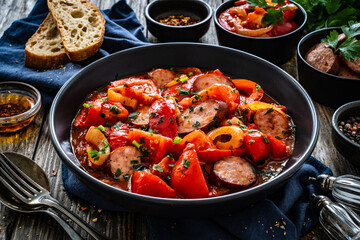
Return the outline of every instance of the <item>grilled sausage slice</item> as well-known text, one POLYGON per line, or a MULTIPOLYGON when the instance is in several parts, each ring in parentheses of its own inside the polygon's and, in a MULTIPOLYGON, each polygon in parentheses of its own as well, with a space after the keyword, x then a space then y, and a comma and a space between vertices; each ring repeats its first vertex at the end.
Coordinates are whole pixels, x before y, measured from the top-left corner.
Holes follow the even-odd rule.
POLYGON ((227 77, 216 74, 203 74, 205 75, 198 76, 193 84, 193 91, 198 92, 202 90, 204 90, 210 87, 215 84, 220 84, 227 85, 233 88, 235 87, 231 80, 227 77))
POLYGON ((332 74, 337 74, 339 70, 339 61, 338 56, 334 54, 333 50, 327 45, 323 43, 319 43, 314 46, 309 50, 305 56, 305 60, 311 65, 317 69, 324 72, 332 74))
POLYGON ((252 165, 243 158, 234 156, 228 156, 230 157, 225 157, 221 159, 215 163, 212 170, 211 175, 212 180, 216 182, 219 186, 220 185, 231 188, 241 188, 246 187, 256 182, 257 178, 256 174, 254 173, 252 165))
POLYGON ((345 61, 347 60, 342 56, 344 55, 340 54, 340 59, 341 59, 343 63, 345 63, 347 67, 356 73, 359 73, 360 75, 360 58, 356 60, 345 61))
POLYGON ((148 124, 149 124, 149 112, 150 106, 144 106, 142 107, 137 109, 136 111, 139 113, 136 119, 132 120, 132 123, 135 125, 140 126, 144 126, 148 124))
POLYGON ((179 134, 192 132, 192 131, 205 128, 213 124, 219 123, 223 119, 227 112, 228 108, 227 104, 225 102, 209 99, 202 102, 199 102, 193 105, 186 109, 177 117, 178 131, 179 134))
POLYGON ((164 69, 157 69, 148 73, 148 74, 151 78, 151 79, 158 88, 163 88, 170 82, 174 80, 175 76, 174 72, 164 69))
POLYGON ((256 112, 254 116, 254 122, 257 126, 260 131, 274 137, 278 137, 281 139, 285 137, 289 130, 289 124, 288 117, 283 113, 274 109, 272 112, 265 108, 266 109, 261 109, 257 111, 256 112))
POLYGON ((339 76, 349 78, 360 79, 360 74, 357 73, 353 71, 344 64, 340 64, 340 69, 338 75, 339 76))
POLYGON ((125 179, 124 178, 123 176, 127 174, 130 175, 134 173, 133 165, 136 164, 135 160, 139 162, 140 162, 140 156, 142 155, 140 151, 136 148, 132 146, 127 146, 125 147, 121 147, 111 152, 108 166, 109 166, 111 174, 116 177, 117 177, 121 180, 125 179), (134 162, 131 161, 134 160, 134 162))

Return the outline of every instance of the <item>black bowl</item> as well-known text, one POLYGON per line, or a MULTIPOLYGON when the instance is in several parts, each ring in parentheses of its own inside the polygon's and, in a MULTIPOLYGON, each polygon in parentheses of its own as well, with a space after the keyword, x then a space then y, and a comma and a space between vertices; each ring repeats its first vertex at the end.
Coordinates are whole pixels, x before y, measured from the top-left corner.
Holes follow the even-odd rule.
POLYGON ((352 163, 360 168, 360 144, 353 142, 340 131, 338 126, 339 122, 345 120, 349 117, 354 116, 360 116, 360 101, 354 101, 343 105, 337 109, 333 115, 332 120, 332 139, 335 146, 338 151, 346 158, 352 163))
POLYGON ((356 100, 360 100, 360 96, 359 92, 360 86, 360 79, 354 79, 341 77, 323 72, 315 68, 305 61, 305 56, 309 49, 316 44, 321 42, 321 39, 325 38, 333 30, 337 30, 340 34, 341 30, 340 26, 332 28, 321 29, 310 33, 303 37, 300 41, 297 48, 297 56, 299 80, 301 84, 307 91, 314 100, 324 105, 331 107, 336 108, 348 102, 356 100))
POLYGON ((130 210, 146 214, 180 216, 201 216, 228 213, 246 207, 258 200, 262 199, 279 187, 299 169, 310 155, 316 143, 318 135, 318 121, 316 111, 310 98, 300 84, 284 71, 276 66, 255 56, 233 49, 211 45, 195 43, 166 43, 134 48, 116 53, 101 59, 91 64, 73 76, 59 91, 52 105, 50 113, 50 124, 51 138, 58 154, 67 167, 75 174, 89 187, 105 198, 130 210), (280 175, 265 183, 243 191, 217 197, 200 199, 168 199, 134 194, 106 184, 91 176, 82 169, 72 150, 70 139, 70 126, 81 104, 89 94, 98 88, 105 86, 117 76, 120 78, 147 71, 153 68, 179 67, 195 66, 201 69, 219 69, 229 76, 250 79, 260 84, 265 92, 287 107, 289 113, 297 126, 295 146, 293 154, 287 163, 284 170, 280 175))
POLYGON ((145 14, 147 27, 150 32, 161 41, 170 42, 179 42, 196 41, 204 35, 208 31, 212 14, 212 9, 206 2, 198 0, 155 0, 148 4, 145 10, 145 14), (199 22, 195 24, 183 26, 173 26, 162 24, 156 20, 160 17, 177 16, 179 15, 188 16, 199 20, 199 22))
POLYGON ((230 47, 251 53, 267 60, 275 64, 279 65, 287 62, 295 55, 297 43, 301 38, 307 18, 307 15, 304 9, 297 3, 293 2, 298 8, 294 16, 294 21, 298 27, 297 29, 287 34, 280 36, 264 38, 252 37, 245 36, 234 33, 221 26, 218 19, 221 13, 233 6, 236 0, 231 0, 225 2, 218 7, 214 13, 214 19, 218 41, 220 45, 230 47))

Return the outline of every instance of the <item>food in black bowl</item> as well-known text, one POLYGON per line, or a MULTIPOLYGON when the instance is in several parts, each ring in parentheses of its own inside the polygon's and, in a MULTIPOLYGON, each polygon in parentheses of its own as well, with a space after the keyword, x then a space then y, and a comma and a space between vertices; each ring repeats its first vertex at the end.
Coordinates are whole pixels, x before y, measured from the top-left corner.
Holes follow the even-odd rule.
POLYGON ((297 54, 299 81, 314 100, 324 105, 336 108, 348 102, 360 99, 359 91, 360 87, 360 79, 358 78, 359 74, 354 71, 358 71, 360 60, 352 61, 345 61, 344 57, 340 52, 339 57, 335 55, 333 49, 325 45, 322 41, 322 39, 326 39, 333 31, 337 31, 338 34, 334 34, 332 41, 338 43, 338 36, 343 36, 341 33, 342 31, 340 27, 321 29, 310 33, 302 38, 298 45, 297 54), (353 69, 349 69, 348 65, 353 69))
POLYGON ((336 110, 332 118, 332 139, 335 146, 338 151, 351 162, 356 166, 360 167, 360 101, 355 101, 343 105, 336 110))
POLYGON ((145 10, 145 14, 147 27, 150 32, 161 41, 176 42, 197 41, 208 31, 212 14, 212 9, 206 2, 197 0, 184 0, 180 1, 176 0, 155 0, 148 4, 145 10))
POLYGON ((72 135, 72 146, 77 157, 83 166, 95 177, 102 181, 131 192, 155 197, 180 198, 206 198, 219 196, 251 188, 270 180, 281 172, 293 150, 295 133, 291 117, 286 114, 286 107, 278 104, 264 92, 260 85, 252 81, 243 79, 231 79, 219 70, 203 70, 193 67, 185 68, 155 69, 143 74, 138 74, 113 81, 101 90, 93 92, 84 102, 73 122, 72 135))
POLYGON ((297 43, 300 39, 306 22, 306 13, 300 5, 286 0, 282 5, 273 3, 268 3, 265 1, 260 1, 256 3, 251 1, 238 1, 230 0, 220 5, 216 10, 214 14, 214 18, 218 40, 220 44, 226 46, 242 50, 256 55, 277 64, 282 64, 288 61, 294 56, 297 43))
MULTIPOLYGON (((269 194, 279 187, 298 170, 310 155, 316 143, 318 132, 318 122, 315 109, 309 97, 299 84, 289 75, 277 67, 259 58, 237 50, 216 46, 200 44, 160 44, 135 48, 120 52, 93 63, 77 74, 60 90, 52 106, 50 114, 50 124, 52 139, 56 149, 64 163, 89 187, 105 198, 130 210, 147 214, 179 216, 200 216, 221 214, 243 208, 269 194), (258 185, 254 185, 249 188, 239 188, 224 195, 191 199, 165 198, 142 195, 126 191, 118 187, 112 186, 94 177, 94 171, 85 171, 71 145, 71 127, 80 107, 91 93, 108 85, 110 81, 140 74, 146 74, 154 68, 162 68, 158 72, 162 78, 164 74, 185 66, 196 66, 204 71, 220 68, 225 76, 229 76, 233 79, 250 79, 258 84, 252 86, 256 94, 263 89, 267 94, 286 107, 286 111, 296 125, 294 148, 291 155, 278 175, 258 185), (195 59, 193 55, 205 57, 195 59), (170 206, 172 211, 167 211, 170 206), (145 60, 151 57, 151 61, 145 60), (281 84, 281 88, 275 86, 281 84)), ((190 128, 203 127, 202 124, 212 112, 221 110, 220 105, 212 111, 208 110, 204 117, 197 119, 190 119, 190 114, 201 112, 200 107, 193 110, 188 106, 189 117, 190 128)), ((138 148, 147 154, 148 147, 144 145, 148 139, 139 137, 131 142, 127 147, 138 148)), ((151 117, 155 120, 154 126, 160 127, 167 119, 169 124, 172 119, 159 116, 155 113, 150 112, 151 117)), ((179 176, 183 176, 182 171, 186 174, 187 167, 192 167, 185 156, 179 163, 180 167, 179 176)), ((190 99, 190 106, 193 99, 199 98, 197 94, 183 87, 174 92, 185 96, 189 93, 193 95, 190 99)), ((156 129, 133 130, 132 136, 141 130, 151 137, 156 135, 156 129)), ((135 111, 131 109, 127 109, 130 119, 135 120, 140 114, 139 110, 135 111)), ((227 106, 238 115, 236 101, 228 101, 227 106)), ((116 168, 110 176, 127 179, 126 173, 122 175, 116 168)), ((277 109, 269 107, 262 116, 278 114, 277 109)), ((105 115, 99 114, 98 118, 105 118, 117 110, 110 105, 109 110, 105 115)), ((98 147, 93 146, 93 150, 108 152, 104 141, 99 141, 105 145, 98 147)), ((179 79, 175 79, 170 85, 190 81, 183 76, 179 79)), ((116 89, 121 91, 132 85, 125 81, 116 89)), ((198 91, 201 97, 201 88, 206 83, 193 86, 193 90, 198 91)), ((213 141, 228 141, 227 136, 216 139, 216 133, 213 141)), ((225 84, 229 83, 228 78, 215 78, 225 84)), ((82 153, 88 155, 90 151, 95 160, 97 153, 89 150, 82 153)), ((159 87, 164 88, 168 84, 158 80, 159 87)), ((125 110, 117 106, 119 113, 126 114, 125 110)), ((220 85, 235 91, 240 91, 226 85, 220 85)), ((261 134, 259 138, 267 145, 265 138, 261 134)), ((219 104, 212 98, 209 104, 219 104)), ((157 153, 162 153, 165 149, 159 147, 157 153)), ((198 72, 194 69, 187 77, 198 72)), ((135 100, 126 98, 128 104, 135 100)), ((161 168, 153 166, 153 170, 157 171, 161 168)), ((282 139, 282 134, 274 136, 282 139)), ((215 77, 220 71, 214 71, 215 77)), ((173 98, 161 98, 169 101, 173 98)), ((100 103, 104 103, 103 99, 98 99, 100 103)), ((208 178, 218 176, 214 171, 214 175, 208 178)), ((217 122, 212 118, 211 123, 217 122)), ((102 127, 97 126, 100 132, 102 127)), ((227 120, 223 124, 229 124, 227 120)), ((136 170, 130 165, 130 169, 136 170)), ((232 96, 227 94, 223 97, 232 96)))

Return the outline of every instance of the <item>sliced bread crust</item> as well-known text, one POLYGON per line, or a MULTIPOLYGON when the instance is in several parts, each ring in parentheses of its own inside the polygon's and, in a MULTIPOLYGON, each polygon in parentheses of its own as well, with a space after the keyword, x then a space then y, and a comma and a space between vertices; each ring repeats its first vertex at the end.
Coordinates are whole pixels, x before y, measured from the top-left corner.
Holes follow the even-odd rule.
POLYGON ((68 60, 61 38, 60 33, 57 28, 56 23, 51 14, 49 13, 46 18, 26 44, 25 51, 25 66, 32 68, 55 68, 64 63, 68 60))
POLYGON ((65 49, 68 56, 71 61, 80 61, 94 55, 99 49, 103 40, 105 29, 105 21, 99 9, 90 2, 86 0, 47 0, 48 6, 49 9, 57 23, 65 49))

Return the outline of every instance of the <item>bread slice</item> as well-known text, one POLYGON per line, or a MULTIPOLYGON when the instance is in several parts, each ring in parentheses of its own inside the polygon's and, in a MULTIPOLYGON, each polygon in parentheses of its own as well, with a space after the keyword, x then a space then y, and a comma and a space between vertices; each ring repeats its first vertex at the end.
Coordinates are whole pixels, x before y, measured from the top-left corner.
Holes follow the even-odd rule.
POLYGON ((51 14, 48 14, 46 18, 43 22, 38 29, 28 41, 25 48, 25 66, 33 68, 55 68, 64 63, 68 60, 56 23, 51 14))
POLYGON ((105 21, 100 11, 93 4, 86 0, 47 0, 48 6, 49 9, 57 23, 65 49, 68 56, 71 61, 81 61, 95 54, 99 49, 103 40, 105 28, 105 21))

